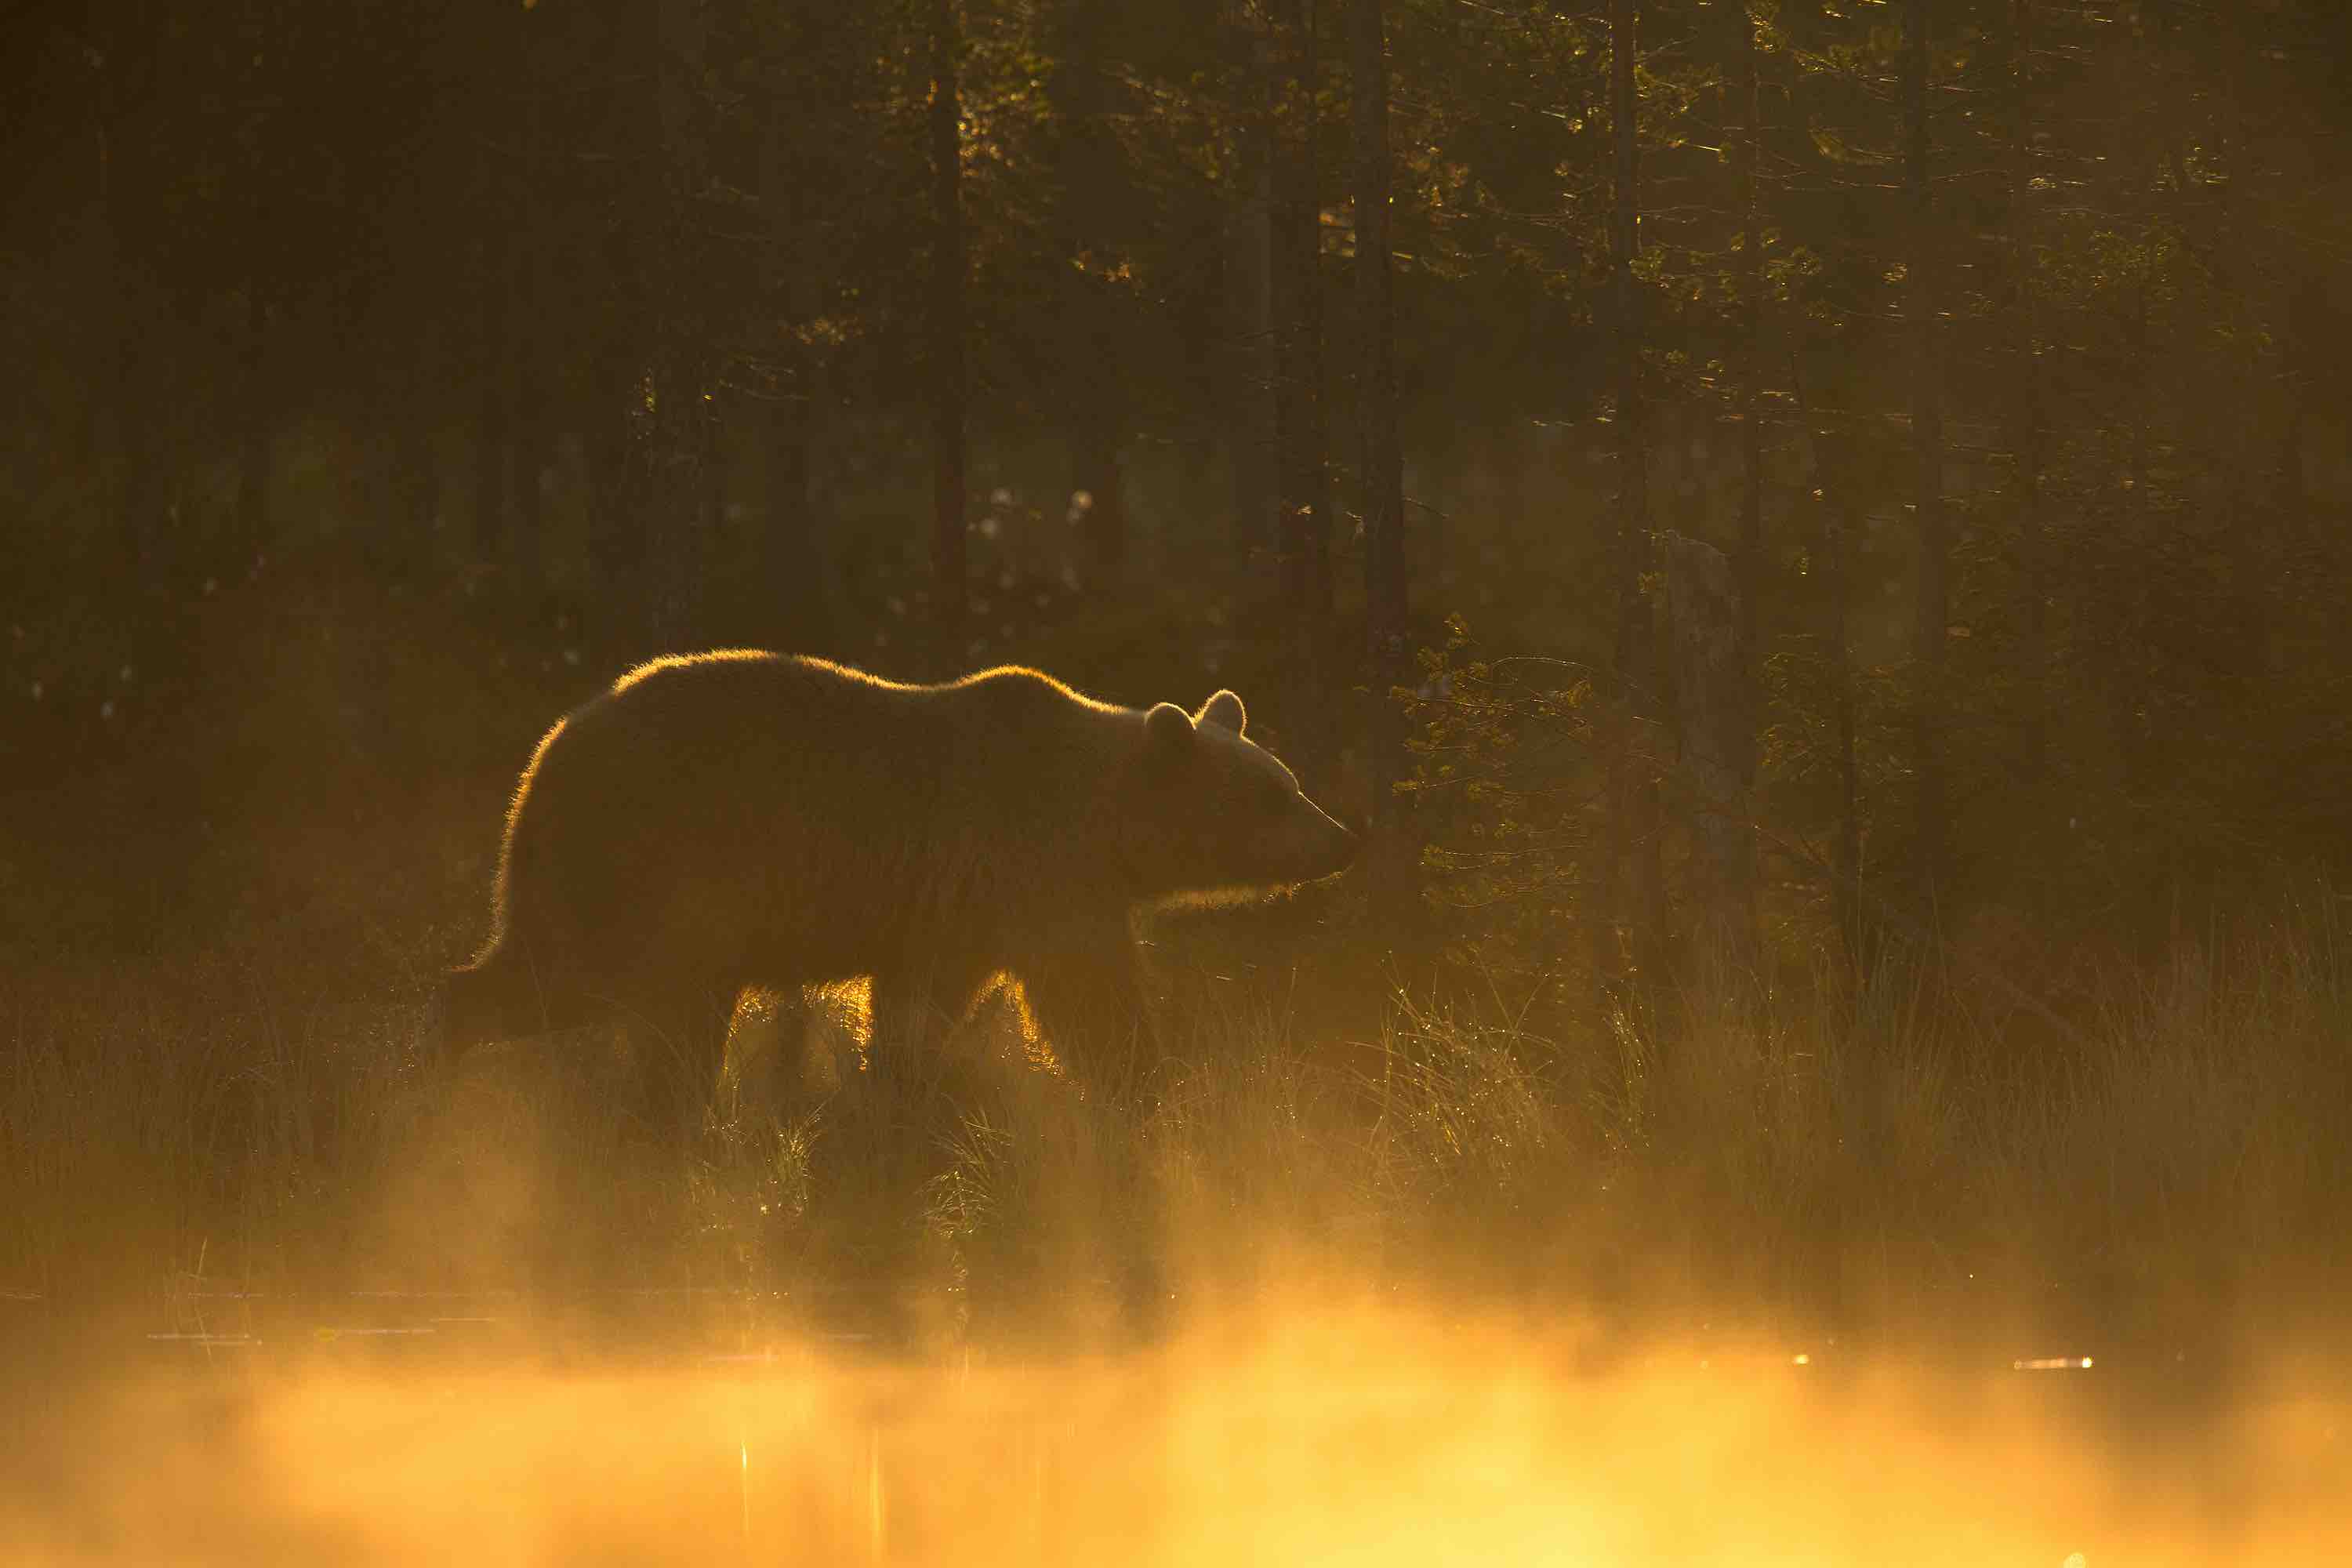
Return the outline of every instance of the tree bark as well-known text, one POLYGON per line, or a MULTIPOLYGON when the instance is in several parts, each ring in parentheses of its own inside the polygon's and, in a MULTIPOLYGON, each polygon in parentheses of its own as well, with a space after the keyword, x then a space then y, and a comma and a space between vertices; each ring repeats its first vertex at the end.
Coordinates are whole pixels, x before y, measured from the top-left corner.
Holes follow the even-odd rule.
POLYGON ((1677 792, 1688 815, 1698 916, 1688 933, 1692 973, 1725 985, 1753 971, 1755 960, 1754 859, 1747 782, 1741 771, 1751 748, 1741 606, 1733 563, 1704 542, 1672 532, 1666 538, 1665 576, 1681 759, 1677 792))
POLYGON ((1266 30, 1243 19, 1233 29, 1241 41, 1235 158, 1239 195, 1232 215, 1230 289, 1232 396, 1228 405, 1233 483, 1234 566, 1242 582, 1255 576, 1262 553, 1274 547, 1277 500, 1275 394, 1278 360, 1276 349, 1274 139, 1275 77, 1272 43, 1266 30))
POLYGON ((271 437, 275 411, 268 353, 268 306, 259 266, 255 267, 247 279, 239 427, 240 438, 236 512, 237 544, 242 564, 250 566, 260 559, 270 542, 268 507, 271 437))
POLYGON ((2050 562, 2046 523, 2042 506, 2042 469, 2046 456, 2046 424, 2042 403, 2039 295, 2032 216, 2033 0, 2011 0, 2011 89, 2013 97, 2009 246, 2016 297, 2013 309, 2013 489, 2016 511, 2022 615, 2024 708, 2020 773, 2029 821, 2044 816, 2043 793, 2048 778, 2050 562))
POLYGON ((810 652, 828 650, 832 637, 832 586, 814 482, 814 456, 821 411, 818 385, 824 366, 805 331, 818 309, 814 216, 802 194, 806 173, 794 151, 810 128, 794 111, 805 99, 800 60, 816 46, 808 12, 796 12, 804 26, 784 38, 784 56, 772 62, 769 111, 761 169, 761 200, 768 225, 767 265, 772 298, 782 325, 773 347, 775 379, 766 448, 766 519, 761 539, 761 578, 767 589, 754 631, 764 645, 810 652))
POLYGON ((1850 984, 1858 987, 1867 969, 1867 945, 1863 921, 1856 709, 1850 637, 1851 577, 1849 561, 1853 505, 1850 476, 1824 458, 1824 439, 1806 402, 1801 374, 1792 358, 1790 377, 1799 426, 1807 435, 1811 481, 1807 490, 1818 505, 1818 521, 1811 540, 1822 575, 1822 617, 1820 632, 1828 665, 1838 804, 1832 848, 1832 912, 1850 984))
POLYGON ((1643 584, 1650 556, 1643 408, 1640 378, 1642 328, 1633 265, 1639 240, 1638 88, 1637 79, 1639 0, 1610 0, 1613 192, 1611 254, 1612 302, 1615 320, 1616 428, 1620 485, 1617 499, 1617 627, 1613 659, 1614 685, 1610 761, 1612 782, 1608 857, 1613 920, 1596 922, 1602 946, 1596 956, 1601 974, 1622 981, 1628 971, 1644 984, 1654 977, 1663 942, 1664 900, 1656 775, 1650 750, 1656 708, 1656 626, 1643 584))
POLYGON ((660 34, 644 0, 614 8, 599 63, 604 99, 602 154, 611 175, 615 220, 607 225, 602 259, 609 295, 601 311, 584 444, 591 494, 589 555, 593 581, 590 616, 583 629, 601 664, 617 665, 647 652, 657 530, 640 448, 649 435, 648 399, 657 392, 652 369, 658 336, 655 299, 659 281, 663 141, 646 62, 658 58, 660 34))
POLYGON ((1124 380, 1113 309, 1113 286, 1106 276, 1109 242, 1105 218, 1116 208, 1118 157, 1108 118, 1108 83, 1101 51, 1107 0, 1066 0, 1062 60, 1055 79, 1061 122, 1059 241, 1065 255, 1064 424, 1070 454, 1070 495, 1095 572, 1113 575, 1124 566, 1127 546, 1120 452, 1124 423, 1124 380))
POLYGON ((1393 335, 1388 78, 1382 0, 1349 0, 1358 332, 1361 350, 1358 398, 1367 616, 1369 838, 1366 872, 1375 914, 1392 923, 1409 920, 1417 908, 1417 848, 1397 785, 1406 775, 1403 714, 1391 692, 1410 681, 1407 566, 1393 335))
POLYGON ((116 552, 131 587, 143 593, 152 580, 163 541, 160 468, 155 452, 152 359, 155 324, 143 226, 152 211, 147 185, 153 158, 141 120, 153 102, 158 68, 153 25, 144 0, 117 0, 101 13, 103 29, 99 36, 97 153, 98 206, 103 226, 98 282, 99 316, 112 322, 108 410, 113 473, 110 492, 116 552))
POLYGON ((647 519, 650 602, 646 620, 647 644, 656 652, 684 650, 700 642, 704 578, 716 500, 713 345, 696 209, 708 159, 700 112, 700 88, 707 37, 701 0, 656 0, 654 71, 656 163, 646 185, 648 241, 657 260, 652 303, 654 323, 643 426, 636 447, 640 471, 637 487, 647 519))
POLYGON ((968 548, 966 530, 966 398, 965 241, 961 206, 961 112, 958 78, 961 49, 961 23, 955 0, 933 0, 930 17, 931 96, 928 117, 933 238, 929 324, 934 459, 934 513, 931 547, 935 665, 942 679, 960 673, 967 660, 968 548))
POLYGON ((1310 778, 1319 774, 1329 756, 1327 654, 1331 607, 1328 537, 1328 424, 1323 397, 1323 318, 1320 268, 1320 195, 1317 0, 1289 0, 1284 28, 1288 45, 1283 67, 1285 108, 1278 138, 1276 295, 1280 314, 1276 411, 1280 510, 1277 536, 1279 594, 1288 634, 1293 753, 1310 778))
POLYGON ((1906 303, 1912 350, 1911 393, 1919 555, 1914 646, 1915 678, 1913 742, 1916 789, 1915 822, 1918 878, 1931 920, 1948 882, 1948 831, 1945 749, 1947 722, 1946 650, 1949 620, 1948 526, 1943 494, 1944 449, 1938 240, 1931 181, 1930 36, 1936 0, 1911 0, 1907 22, 1903 81, 1906 137, 1906 188, 1911 206, 1906 303))
POLYGON ((477 240, 477 336, 474 342, 477 402, 474 452, 472 552, 477 562, 488 565, 502 561, 507 536, 507 500, 511 435, 508 406, 515 368, 507 343, 509 249, 506 231, 513 217, 513 192, 493 174, 504 156, 503 147, 495 147, 484 156, 485 186, 477 240))
POLYGON ((1728 12, 1738 33, 1738 88, 1742 124, 1738 151, 1742 214, 1738 277, 1740 322, 1742 490, 1739 526, 1732 578, 1738 645, 1726 740, 1730 777, 1739 805, 1738 843, 1723 843, 1722 937, 1743 966, 1756 956, 1756 842, 1747 826, 1757 784, 1763 722, 1762 641, 1759 620, 1764 594, 1762 381, 1763 370, 1761 258, 1765 228, 1759 184, 1760 89, 1756 28, 1745 0, 1735 0, 1728 12))
POLYGON ((520 90, 518 188, 510 209, 522 240, 511 260, 518 298, 512 301, 513 361, 511 387, 512 510, 511 569, 516 604, 534 635, 545 631, 551 617, 544 563, 542 481, 549 465, 552 422, 544 226, 546 172, 545 81, 537 45, 538 10, 516 8, 506 19, 514 39, 514 79, 520 90))

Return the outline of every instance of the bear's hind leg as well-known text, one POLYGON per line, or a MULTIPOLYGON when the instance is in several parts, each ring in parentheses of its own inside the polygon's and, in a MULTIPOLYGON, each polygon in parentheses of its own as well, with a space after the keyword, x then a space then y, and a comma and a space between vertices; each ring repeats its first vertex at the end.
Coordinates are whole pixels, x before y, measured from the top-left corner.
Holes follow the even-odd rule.
POLYGON ((648 1135, 685 1149, 700 1134, 721 1066, 736 996, 717 986, 677 986, 643 994, 623 1013, 637 1081, 639 1116, 648 1135))

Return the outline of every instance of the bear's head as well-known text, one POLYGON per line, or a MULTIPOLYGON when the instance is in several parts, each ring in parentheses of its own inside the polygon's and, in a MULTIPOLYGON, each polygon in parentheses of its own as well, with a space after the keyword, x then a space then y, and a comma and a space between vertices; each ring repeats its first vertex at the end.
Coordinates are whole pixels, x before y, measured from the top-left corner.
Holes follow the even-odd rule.
POLYGON ((1221 689, 1192 715, 1172 703, 1161 703, 1146 712, 1131 787, 1140 795, 1129 817, 1127 857, 1143 899, 1250 891, 1297 884, 1338 873, 1353 862, 1358 837, 1306 797, 1291 770, 1245 735, 1246 713, 1238 696, 1221 689))

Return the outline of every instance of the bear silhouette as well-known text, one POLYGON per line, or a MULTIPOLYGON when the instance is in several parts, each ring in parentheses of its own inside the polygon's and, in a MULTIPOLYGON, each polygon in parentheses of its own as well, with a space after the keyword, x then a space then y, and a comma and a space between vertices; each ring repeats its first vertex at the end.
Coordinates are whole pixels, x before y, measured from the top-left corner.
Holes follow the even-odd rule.
POLYGON ((496 881, 493 935, 472 963, 449 974, 441 1007, 444 1048, 622 1018, 666 1048, 641 1049, 647 1116, 691 1122, 718 1074, 733 1004, 747 986, 779 992, 864 977, 871 982, 872 1049, 878 1062, 916 1047, 941 1020, 961 1017, 1000 973, 1019 980, 1034 1020, 1074 1074, 1114 1072, 1138 1040, 1144 1000, 1129 915, 1156 903, 1262 892, 1336 874, 1352 860, 1356 837, 1304 796, 1291 770, 1248 738, 1241 699, 1222 689, 1192 714, 1169 702, 1143 710, 1092 700, 1036 670, 1003 667, 939 685, 898 684, 816 658, 723 650, 646 663, 556 724, 541 742, 514 794, 496 881))

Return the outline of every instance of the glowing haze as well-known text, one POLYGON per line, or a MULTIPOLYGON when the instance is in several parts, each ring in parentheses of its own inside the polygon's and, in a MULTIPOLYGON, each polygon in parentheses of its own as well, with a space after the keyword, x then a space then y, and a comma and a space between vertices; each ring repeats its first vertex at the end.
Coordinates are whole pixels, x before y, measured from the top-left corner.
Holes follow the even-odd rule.
POLYGON ((2275 1382, 2247 1386, 2231 1413, 2150 1426, 2116 1418, 2085 1372, 1959 1374, 1836 1365, 1835 1354, 1707 1341, 1607 1357, 1577 1328, 1502 1324, 1334 1299, 1223 1318, 1155 1352, 1039 1364, 868 1365, 789 1343, 761 1358, 646 1370, 225 1373, 127 1382, 99 1400, 17 1415, 19 1447, 0 1477, 0 1563, 782 1563, 1234 1564, 2315 1564, 2352 1560, 2352 1443, 2343 1405, 2275 1382))

